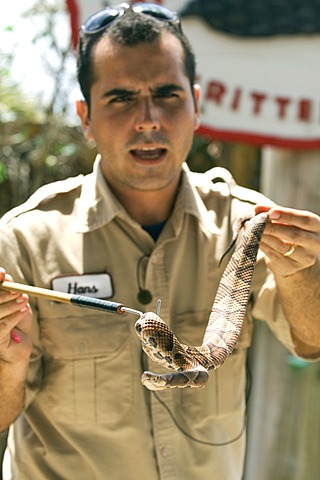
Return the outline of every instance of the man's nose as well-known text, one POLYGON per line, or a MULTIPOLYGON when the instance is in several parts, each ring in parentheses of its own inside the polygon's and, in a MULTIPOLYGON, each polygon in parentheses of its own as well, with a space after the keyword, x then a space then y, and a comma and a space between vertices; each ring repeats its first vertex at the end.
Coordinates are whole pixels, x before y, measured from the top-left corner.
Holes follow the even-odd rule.
POLYGON ((160 131, 160 125, 159 112, 157 107, 151 99, 143 99, 140 104, 139 107, 135 123, 135 127, 136 131, 160 131))

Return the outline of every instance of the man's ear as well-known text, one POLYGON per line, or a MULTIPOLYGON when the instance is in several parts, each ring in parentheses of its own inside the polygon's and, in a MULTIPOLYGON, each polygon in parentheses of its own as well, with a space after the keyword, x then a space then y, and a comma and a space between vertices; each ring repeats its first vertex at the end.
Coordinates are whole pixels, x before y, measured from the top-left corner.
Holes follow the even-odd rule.
POLYGON ((196 130, 199 128, 200 124, 200 108, 201 92, 200 85, 196 84, 195 84, 193 88, 194 97, 195 107, 195 123, 194 130, 196 130))
POLYGON ((87 140, 91 140, 94 138, 91 130, 88 105, 84 100, 79 100, 77 101, 76 102, 76 108, 77 114, 81 121, 82 127, 87 140))

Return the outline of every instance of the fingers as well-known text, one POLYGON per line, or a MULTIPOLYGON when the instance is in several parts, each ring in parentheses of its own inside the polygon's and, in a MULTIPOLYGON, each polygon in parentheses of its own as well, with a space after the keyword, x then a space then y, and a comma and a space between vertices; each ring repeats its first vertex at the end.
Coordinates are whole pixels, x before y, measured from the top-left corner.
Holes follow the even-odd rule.
POLYGON ((24 294, 15 293, 7 292, 0 292, 0 319, 17 312, 22 312, 20 313, 26 312, 29 307, 29 299, 28 295, 24 294))
POLYGON ((302 247, 307 255, 309 254, 315 257, 320 251, 320 232, 316 233, 312 231, 304 230, 297 227, 293 227, 289 225, 285 225, 273 223, 269 223, 265 230, 265 236, 264 240, 276 249, 280 253, 284 255, 288 250, 292 244, 297 245, 297 247, 302 247))
MULTIPOLYGON (((29 356, 31 352, 31 343, 28 334, 31 328, 32 314, 28 295, 19 293, 2 291, 0 287, 0 358, 7 362, 13 362, 18 361, 29 356)), ((12 277, 5 273, 7 272, 0 266, 0 282, 5 281, 12 281, 12 277)))
POLYGON ((307 211, 298 210, 279 207, 275 207, 270 210, 269 215, 271 220, 275 222, 281 222, 282 224, 286 224, 308 232, 320 233, 320 217, 314 213, 307 211))
POLYGON ((269 211, 269 215, 272 222, 277 222, 297 227, 297 228, 308 231, 318 233, 320 232, 320 217, 316 214, 312 212, 289 208, 277 206, 263 205, 256 205, 255 210, 256 214, 269 211))
POLYGON ((23 327, 25 318, 31 316, 31 309, 29 304, 29 300, 28 296, 24 294, 14 295, 7 292, 1 292, 0 297, 0 340, 7 336, 15 327, 24 329, 23 327))
POLYGON ((267 225, 264 231, 265 235, 273 236, 282 241, 282 246, 278 243, 280 246, 279 253, 285 253, 287 246, 293 244, 300 245, 309 249, 316 253, 320 253, 320 217, 314 213, 306 211, 285 208, 277 206, 272 208, 264 206, 256 206, 256 212, 265 211, 269 211, 270 222, 267 225))
POLYGON ((293 225, 306 230, 315 232, 319 231, 320 217, 316 214, 309 211, 290 208, 283 207, 276 205, 271 206, 269 205, 256 205, 255 210, 256 213, 266 212, 269 211, 269 215, 272 221, 281 221, 281 223, 293 225))
POLYGON ((12 277, 6 273, 5 269, 2 267, 0 267, 0 282, 5 281, 13 281, 12 277))
POLYGON ((11 295, 15 298, 9 299, 7 293, 9 292, 1 292, 0 297, 0 359, 10 363, 19 362, 24 359, 29 357, 31 353, 31 341, 29 337, 29 332, 31 328, 32 320, 32 313, 31 308, 28 302, 28 296, 24 294, 16 295, 11 295))
POLYGON ((283 254, 288 250, 288 246, 294 244, 303 248, 307 254, 317 255, 320 251, 320 217, 313 213, 291 209, 285 209, 281 210, 277 209, 272 209, 269 214, 271 221, 267 226, 265 230, 265 234, 276 238, 282 242, 278 251, 283 254))
POLYGON ((269 237, 265 236, 263 241, 261 242, 260 247, 267 257, 266 262, 270 269, 275 273, 281 274, 283 276, 289 276, 299 271, 312 266, 315 262, 315 256, 307 252, 303 247, 295 246, 293 253, 289 256, 284 256, 290 249, 292 244, 287 244, 270 236, 269 237))
MULTIPOLYGON (((16 292, 10 292, 0 289, 0 320, 3 318, 16 313, 23 313, 27 311, 30 307, 29 302, 29 297, 27 294, 23 294, 16 292)), ((8 275, 3 267, 0 267, 0 282, 5 281, 13 281, 12 276, 8 275)))
POLYGON ((6 272, 5 272, 4 268, 0 267, 0 281, 4 281, 6 272))
POLYGON ((315 264, 317 258, 320 253, 320 217, 311 212, 274 206, 270 208, 265 206, 258 206, 255 211, 269 211, 270 220, 265 229, 260 246, 261 250, 266 254, 268 266, 276 273, 280 273, 283 275, 290 275, 300 270, 310 267, 315 264))

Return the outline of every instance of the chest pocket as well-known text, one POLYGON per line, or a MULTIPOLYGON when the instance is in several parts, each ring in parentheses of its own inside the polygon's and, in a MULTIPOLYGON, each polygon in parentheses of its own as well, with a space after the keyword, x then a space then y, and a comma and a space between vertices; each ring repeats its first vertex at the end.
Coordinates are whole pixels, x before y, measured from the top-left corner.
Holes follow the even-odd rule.
POLYGON ((83 424, 103 424, 114 428, 131 407, 132 397, 132 369, 131 346, 132 324, 128 315, 119 316, 111 315, 100 312, 93 313, 85 309, 69 306, 54 305, 49 317, 43 318, 40 323, 41 340, 44 347, 44 382, 40 395, 53 416, 60 422, 83 424), (116 397, 118 402, 113 402, 116 397))

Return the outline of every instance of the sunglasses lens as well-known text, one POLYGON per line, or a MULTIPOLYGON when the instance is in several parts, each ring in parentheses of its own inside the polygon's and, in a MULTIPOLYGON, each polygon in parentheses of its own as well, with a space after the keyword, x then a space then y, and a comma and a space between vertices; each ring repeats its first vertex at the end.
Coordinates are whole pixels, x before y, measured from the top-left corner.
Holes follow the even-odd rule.
POLYGON ((82 30, 88 33, 96 33, 103 29, 104 29, 118 17, 122 10, 122 8, 113 8, 111 7, 97 12, 87 19, 83 26, 82 25, 82 30))
MULTIPOLYGON (((126 10, 130 9, 129 4, 123 4, 112 7, 108 7, 103 10, 97 12, 88 18, 81 28, 82 33, 87 34, 95 34, 107 29, 110 24, 116 19, 124 14, 126 10)), ((174 22, 180 24, 178 15, 174 12, 160 5, 149 3, 136 3, 131 6, 131 10, 137 13, 142 13, 153 17, 154 18, 168 22, 174 22)))
POLYGON ((133 5, 132 9, 137 13, 142 13, 148 15, 149 15, 160 20, 163 20, 170 21, 177 18, 177 17, 176 13, 160 5, 147 3, 138 3, 133 5))

